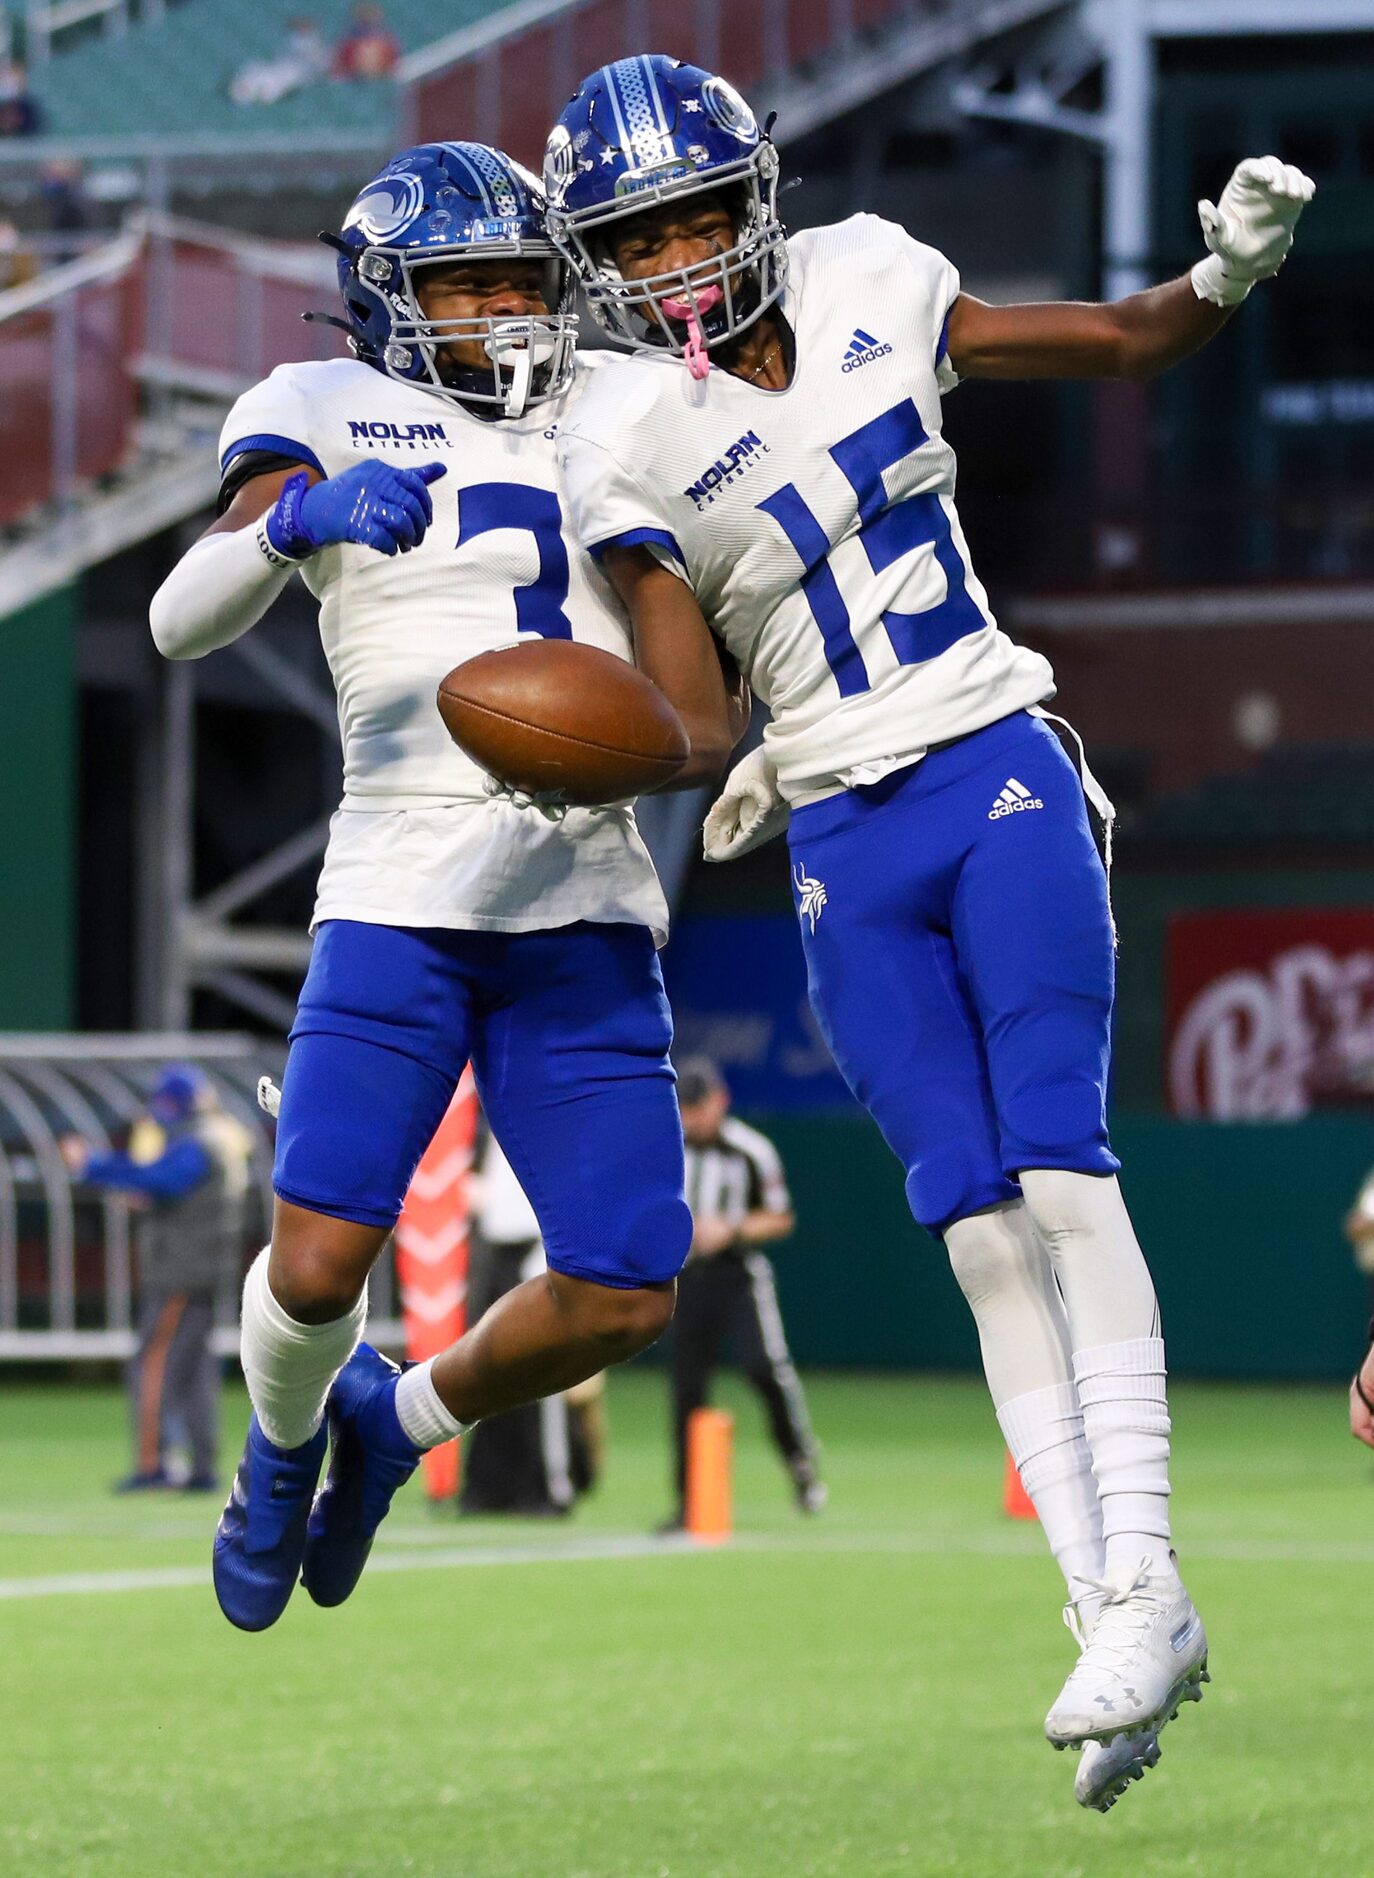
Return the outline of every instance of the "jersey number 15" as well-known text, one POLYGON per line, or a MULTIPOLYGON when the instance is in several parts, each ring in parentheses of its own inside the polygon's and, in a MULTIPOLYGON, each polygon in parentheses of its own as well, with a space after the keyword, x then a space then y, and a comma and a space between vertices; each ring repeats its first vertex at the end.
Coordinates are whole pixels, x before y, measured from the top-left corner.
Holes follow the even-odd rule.
MULTIPOLYGON (((858 534, 874 574, 881 573, 907 552, 929 544, 947 580, 946 596, 930 608, 914 613, 886 610, 880 619, 900 665, 926 663, 965 636, 987 627, 987 621, 966 590, 964 562, 952 539, 950 522, 937 493, 929 492, 890 502, 883 480, 884 473, 929 441, 913 399, 906 399, 837 443, 828 452, 855 492, 861 525, 858 534)), ((800 586, 822 635, 826 658, 844 698, 870 691, 871 678, 853 634, 851 616, 830 565, 832 546, 825 530, 796 487, 789 483, 757 507, 779 524, 806 569, 800 586)))

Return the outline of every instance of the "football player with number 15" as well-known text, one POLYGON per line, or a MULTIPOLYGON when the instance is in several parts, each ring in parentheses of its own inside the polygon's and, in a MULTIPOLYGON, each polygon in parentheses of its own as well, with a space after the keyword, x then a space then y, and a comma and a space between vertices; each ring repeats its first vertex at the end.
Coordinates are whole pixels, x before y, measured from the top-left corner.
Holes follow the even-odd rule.
POLYGON ((1256 281, 1277 272, 1313 184, 1274 157, 1242 162, 1216 205, 1200 205, 1208 254, 1186 276, 1112 304, 990 307, 966 294, 949 259, 871 214, 789 236, 776 215, 778 153, 745 101, 722 79, 664 56, 622 59, 585 79, 549 137, 545 169, 551 235, 580 273, 591 311, 633 355, 600 375, 560 433, 560 456, 579 534, 627 601, 641 666, 671 698, 714 632, 772 714, 763 749, 741 763, 706 822, 707 857, 725 860, 790 825, 792 874, 814 1009, 841 1070, 903 1163, 912 1212, 942 1239, 976 1319, 999 1421, 1065 1577, 1079 1659, 1045 1721, 1053 1744, 1081 1748, 1076 1797, 1104 1809, 1158 1757, 1157 1732, 1206 1679, 1207 1636, 1180 1579, 1171 1542, 1165 1361, 1154 1289, 1122 1199, 1105 1119, 1114 951, 1106 878, 1087 820, 1085 792, 1110 822, 1110 804, 1044 720, 1055 686, 1048 662, 998 630, 954 510, 955 459, 941 432, 941 399, 964 378, 1150 378, 1213 339, 1256 281))

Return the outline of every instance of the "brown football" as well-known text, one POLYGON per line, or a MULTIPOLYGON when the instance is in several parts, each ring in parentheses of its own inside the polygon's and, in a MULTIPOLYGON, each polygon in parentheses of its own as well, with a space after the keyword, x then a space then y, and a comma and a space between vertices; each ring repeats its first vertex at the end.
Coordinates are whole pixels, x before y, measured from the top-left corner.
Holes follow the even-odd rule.
POLYGON ((681 721, 663 693, 632 665, 608 652, 568 640, 542 639, 482 653, 449 672, 438 688, 437 705, 447 729, 459 747, 503 783, 530 792, 560 791, 569 804, 591 806, 626 801, 669 782, 687 760, 691 745, 681 721))

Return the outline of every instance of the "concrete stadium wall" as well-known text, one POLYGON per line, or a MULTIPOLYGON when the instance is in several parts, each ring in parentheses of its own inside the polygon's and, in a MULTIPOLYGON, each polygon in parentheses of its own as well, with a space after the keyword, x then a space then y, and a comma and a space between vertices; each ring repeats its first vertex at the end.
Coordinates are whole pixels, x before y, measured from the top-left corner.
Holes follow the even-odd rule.
MULTIPOLYGON (((1227 1126, 1127 1116, 1113 1128, 1128 1200, 1158 1284, 1174 1373, 1208 1377, 1334 1380, 1349 1376, 1361 1351, 1368 1305, 1338 1225, 1374 1155, 1374 1124, 1337 1115, 1288 1124, 1227 1126)), ((750 1115, 770 1132, 785 1158, 798 1209, 799 1231, 775 1258, 787 1328, 798 1361, 809 1364, 972 1369, 979 1359, 972 1321, 939 1246, 909 1220, 900 1169, 866 1119, 750 1115)))
POLYGON ((76 696, 74 662, 78 599, 74 586, 0 622, 0 699, 3 703, 4 731, 0 741, 0 1029, 64 1030, 73 1023, 75 969, 76 696))

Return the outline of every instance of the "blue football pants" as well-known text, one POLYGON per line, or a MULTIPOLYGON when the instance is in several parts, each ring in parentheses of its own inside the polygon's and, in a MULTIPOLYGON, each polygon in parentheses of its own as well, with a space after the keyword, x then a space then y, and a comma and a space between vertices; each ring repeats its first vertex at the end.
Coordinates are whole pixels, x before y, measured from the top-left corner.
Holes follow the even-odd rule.
POLYGON ((273 1186, 282 1199, 312 1211, 386 1229, 394 1223, 415 1170, 470 1059, 486 1115, 538 1217, 552 1269, 621 1289, 671 1280, 685 1260, 693 1228, 683 1194, 683 1147, 669 1050, 672 1026, 652 936, 641 926, 583 923, 559 929, 511 934, 393 927, 332 919, 320 926, 292 1032, 278 1130, 273 1186))
POLYGON ((1049 726, 1023 711, 950 744, 872 787, 849 790, 793 812, 789 844, 813 1009, 842 1074, 902 1162, 913 1215, 932 1230, 1017 1195, 1020 1168, 1057 1168, 1105 1175, 1118 1171, 1105 1126, 1115 945, 1105 873, 1090 831, 1080 777, 1049 726))

